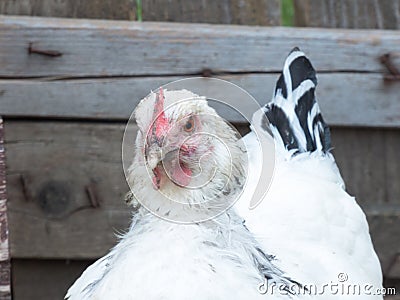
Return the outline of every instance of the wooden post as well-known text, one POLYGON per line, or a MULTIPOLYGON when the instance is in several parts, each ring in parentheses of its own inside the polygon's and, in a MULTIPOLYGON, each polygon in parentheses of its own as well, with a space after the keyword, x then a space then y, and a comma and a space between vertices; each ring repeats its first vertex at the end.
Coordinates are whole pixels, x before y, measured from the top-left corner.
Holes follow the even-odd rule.
POLYGON ((8 237, 7 207, 6 180, 6 176, 4 138, 4 134, 3 121, 0 116, 0 300, 6 300, 11 299, 10 269, 10 259, 8 237))

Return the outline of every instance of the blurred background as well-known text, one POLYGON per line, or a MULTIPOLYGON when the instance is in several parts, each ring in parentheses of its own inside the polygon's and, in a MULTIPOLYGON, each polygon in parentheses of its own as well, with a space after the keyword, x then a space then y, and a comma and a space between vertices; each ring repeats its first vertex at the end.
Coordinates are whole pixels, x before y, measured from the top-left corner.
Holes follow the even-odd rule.
MULTIPOLYGON (((67 289, 86 267, 109 250, 117 240, 115 233, 122 233, 129 224, 130 213, 123 201, 127 189, 121 163, 121 148, 124 126, 135 104, 151 90, 172 80, 192 76, 212 76, 232 81, 247 90, 262 104, 268 102, 285 57, 292 47, 298 46, 309 55, 319 73, 318 95, 323 113, 332 130, 334 153, 350 194, 355 195, 367 215, 373 240, 383 268, 386 286, 400 288, 400 33, 400 0, 133 0, 1 0, 0 5, 0 113, 4 121, 4 130, 0 130, 5 146, 9 254, 4 254, 5 260, 11 257, 11 280, 13 299, 62 299, 67 289)), ((0 285, 7 289, 8 271, 3 267, 0 285)), ((245 133, 248 125, 232 119, 235 126, 245 133)))

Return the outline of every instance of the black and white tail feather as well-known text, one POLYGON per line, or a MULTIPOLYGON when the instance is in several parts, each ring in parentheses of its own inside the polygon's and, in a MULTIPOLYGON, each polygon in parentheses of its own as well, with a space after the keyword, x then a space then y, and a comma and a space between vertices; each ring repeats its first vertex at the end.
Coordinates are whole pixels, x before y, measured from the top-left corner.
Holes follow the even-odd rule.
POLYGON ((277 82, 274 94, 273 100, 264 107, 264 111, 270 123, 270 127, 276 142, 284 147, 292 156, 300 153, 317 151, 323 154, 328 153, 331 147, 330 134, 328 126, 323 119, 317 102, 315 96, 315 91, 317 84, 316 73, 311 63, 302 51, 296 47, 291 52, 287 58, 284 65, 283 71, 277 82))

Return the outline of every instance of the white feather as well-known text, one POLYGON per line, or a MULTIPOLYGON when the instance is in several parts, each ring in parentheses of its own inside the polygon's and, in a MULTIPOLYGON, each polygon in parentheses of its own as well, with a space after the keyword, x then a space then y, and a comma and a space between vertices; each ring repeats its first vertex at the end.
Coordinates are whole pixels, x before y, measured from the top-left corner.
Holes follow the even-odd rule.
MULTIPOLYGON (((277 256, 280 267, 291 274, 303 284, 315 284, 321 289, 324 284, 336 282, 340 273, 345 273, 349 276, 347 282, 361 285, 371 284, 375 290, 382 287, 382 275, 379 261, 375 253, 369 233, 368 226, 365 216, 353 197, 349 196, 344 189, 344 184, 333 158, 330 154, 322 156, 317 152, 300 154, 288 159, 287 151, 278 151, 273 181, 267 194, 259 206, 252 210, 248 209, 248 203, 255 185, 249 185, 236 205, 239 212, 246 221, 246 225, 267 252, 277 256)), ((256 182, 262 166, 258 163, 261 159, 256 135, 252 132, 242 138, 248 150, 249 164, 249 182, 256 182)), ((382 299, 381 295, 371 296, 362 295, 358 297, 325 293, 317 299, 382 299)))

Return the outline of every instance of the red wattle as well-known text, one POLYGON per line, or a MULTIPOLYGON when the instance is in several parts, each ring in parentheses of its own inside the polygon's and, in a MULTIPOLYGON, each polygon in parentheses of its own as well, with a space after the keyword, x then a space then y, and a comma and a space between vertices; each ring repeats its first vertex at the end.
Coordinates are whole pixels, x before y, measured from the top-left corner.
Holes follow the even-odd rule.
POLYGON ((191 180, 192 170, 186 167, 185 165, 181 164, 176 166, 175 166, 170 174, 174 182, 179 185, 184 187, 189 185, 189 184, 191 180))

